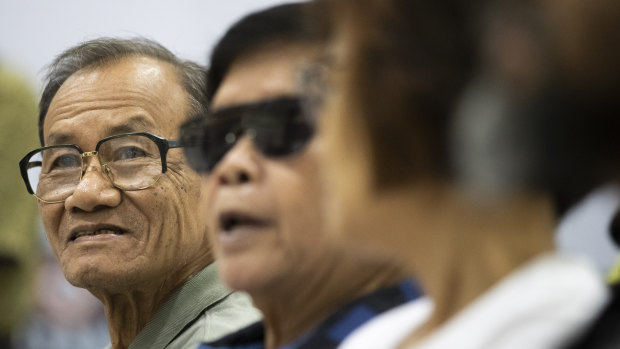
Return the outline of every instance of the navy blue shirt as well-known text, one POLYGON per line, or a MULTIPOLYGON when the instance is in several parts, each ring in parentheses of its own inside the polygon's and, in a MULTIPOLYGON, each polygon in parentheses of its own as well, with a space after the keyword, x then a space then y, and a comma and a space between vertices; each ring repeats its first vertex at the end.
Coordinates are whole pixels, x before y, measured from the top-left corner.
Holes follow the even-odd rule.
MULTIPOLYGON (((390 287, 383 288, 354 300, 343 307, 330 316, 316 328, 280 349, 306 349, 317 348, 324 349, 337 348, 342 341, 354 330, 372 318, 399 305, 419 298, 421 293, 416 285, 410 279, 390 287)), ((226 336, 217 341, 200 345, 198 349, 264 349, 265 331, 263 322, 257 322, 232 334, 226 336)))

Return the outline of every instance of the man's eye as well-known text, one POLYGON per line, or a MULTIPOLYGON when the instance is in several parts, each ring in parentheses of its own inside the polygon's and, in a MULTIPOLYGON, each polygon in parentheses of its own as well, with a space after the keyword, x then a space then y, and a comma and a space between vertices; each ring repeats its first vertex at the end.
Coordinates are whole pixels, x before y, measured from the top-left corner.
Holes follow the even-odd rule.
POLYGON ((133 146, 129 147, 130 146, 127 147, 119 148, 116 152, 114 159, 115 161, 126 160, 130 160, 132 159, 146 157, 147 153, 143 150, 137 147, 133 146))
POLYGON ((58 157, 54 160, 52 164, 51 169, 58 169, 76 167, 80 167, 81 165, 81 160, 79 156, 72 154, 66 154, 58 157))

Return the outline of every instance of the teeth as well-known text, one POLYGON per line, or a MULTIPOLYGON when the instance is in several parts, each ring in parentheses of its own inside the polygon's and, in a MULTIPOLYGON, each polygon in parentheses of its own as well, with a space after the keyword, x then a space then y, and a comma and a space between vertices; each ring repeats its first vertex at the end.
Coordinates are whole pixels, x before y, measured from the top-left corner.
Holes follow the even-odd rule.
POLYGON ((117 233, 119 232, 110 230, 104 229, 102 229, 97 231, 96 230, 95 235, 104 234, 119 234, 117 233))
POLYGON ((80 232, 75 235, 74 239, 76 239, 83 236, 93 236, 103 234, 117 234, 117 235, 121 234, 121 232, 113 230, 105 229, 99 229, 101 230, 86 232, 80 232))

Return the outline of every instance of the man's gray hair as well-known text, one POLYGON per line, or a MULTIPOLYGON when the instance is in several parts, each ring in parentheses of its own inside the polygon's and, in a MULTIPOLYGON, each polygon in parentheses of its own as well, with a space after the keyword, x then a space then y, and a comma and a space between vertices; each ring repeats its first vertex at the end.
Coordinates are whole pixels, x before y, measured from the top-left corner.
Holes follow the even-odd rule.
POLYGON ((205 114, 208 108, 208 103, 205 95, 206 85, 207 69, 193 62, 182 60, 160 44, 152 40, 140 37, 126 39, 104 37, 84 42, 63 52, 47 67, 46 82, 39 104, 39 118, 38 125, 40 142, 44 146, 43 127, 45 118, 52 100, 63 83, 73 74, 85 68, 95 68, 115 63, 126 57, 137 56, 149 57, 172 64, 178 71, 181 84, 187 92, 190 98, 191 114, 186 117, 205 114))

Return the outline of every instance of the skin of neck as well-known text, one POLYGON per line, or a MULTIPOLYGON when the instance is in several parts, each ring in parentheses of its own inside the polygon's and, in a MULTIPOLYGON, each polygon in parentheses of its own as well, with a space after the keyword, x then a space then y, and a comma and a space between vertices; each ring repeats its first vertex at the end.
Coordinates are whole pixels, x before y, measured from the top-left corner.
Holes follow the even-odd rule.
MULTIPOLYGON (((522 193, 490 202, 475 202, 452 189, 436 193, 438 205, 434 209, 435 217, 429 225, 423 246, 431 248, 426 252, 414 249, 400 252, 407 259, 406 263, 420 280, 426 293, 434 300, 434 309, 431 318, 405 341, 405 346, 415 343, 439 327, 511 272, 537 256, 553 250, 553 230, 556 222, 551 202, 547 196, 522 193)), ((402 221, 400 231, 411 239, 411 232, 401 227, 412 226, 402 221)), ((400 215, 406 219, 407 215, 400 215)))
POLYGON ((213 262, 212 255, 205 253, 203 257, 197 259, 190 264, 184 265, 177 273, 170 273, 157 280, 152 280, 136 285, 132 285, 125 291, 89 288, 89 291, 103 303, 110 336, 112 349, 121 349, 128 348, 145 326, 153 317, 166 300, 189 279, 213 262))
POLYGON ((284 277, 262 290, 251 294, 255 306, 263 312, 265 328, 265 348, 271 349, 283 346, 292 342, 312 330, 341 307, 357 298, 372 292, 380 288, 395 284, 407 277, 404 267, 391 260, 380 260, 373 258, 362 258, 335 248, 325 248, 321 253, 320 263, 301 267, 302 271, 284 277))

